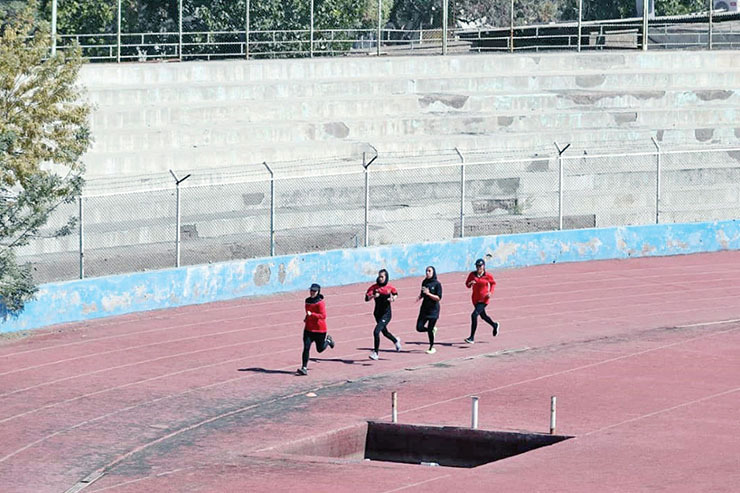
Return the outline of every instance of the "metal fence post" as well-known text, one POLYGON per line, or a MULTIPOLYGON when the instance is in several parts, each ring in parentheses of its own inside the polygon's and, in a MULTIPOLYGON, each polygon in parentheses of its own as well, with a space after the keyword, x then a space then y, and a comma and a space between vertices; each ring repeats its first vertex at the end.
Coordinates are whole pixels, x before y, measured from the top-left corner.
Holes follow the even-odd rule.
POLYGON ((656 186, 655 209, 655 223, 658 224, 660 223, 660 211, 661 189, 661 149, 658 143, 652 136, 651 139, 657 150, 656 157, 656 186))
POLYGON ((51 30, 51 56, 54 56, 56 54, 57 44, 57 10, 58 4, 57 0, 52 0, 52 7, 51 30))
POLYGON ((121 60, 121 37, 122 15, 122 1, 118 0, 117 5, 117 53, 116 60, 119 64, 121 60))
POLYGON ((448 45, 447 47, 448 25, 447 27, 448 19, 448 14, 449 0, 442 0, 443 7, 442 18, 442 55, 447 55, 448 45))
POLYGON ((79 278, 84 280, 84 217, 83 198, 80 194, 79 201, 79 278))
POLYGON ((510 33, 509 46, 509 50, 512 54, 514 51, 514 0, 511 0, 510 5, 510 33))
POLYGON ((182 29, 183 21, 183 0, 178 0, 178 48, 179 60, 183 62, 183 27, 182 29))
POLYGON ((461 194, 460 201, 460 238, 463 238, 465 235, 465 207, 466 185, 466 178, 465 174, 466 172, 465 161, 464 157, 457 147, 455 147, 455 151, 456 151, 461 160, 460 170, 461 178, 461 185, 460 190, 461 194))
POLYGON ((581 53, 582 41, 582 22, 583 4, 583 0, 579 0, 578 5, 578 26, 577 33, 578 37, 577 44, 577 51, 581 53))
POLYGON ((274 180, 274 173, 266 162, 262 162, 270 175, 270 257, 275 255, 275 205, 274 180))
POLYGON ((378 0, 378 7, 377 30, 377 55, 380 56, 381 50, 380 45, 381 47, 382 31, 382 0, 378 0))
POLYGON ((311 0, 310 5, 310 57, 314 57, 314 0, 311 0))
POLYGON ((558 167, 559 171, 558 190, 558 211, 559 225, 558 229, 561 230, 563 229, 563 200, 564 178, 563 160, 562 156, 565 151, 571 146, 568 144, 561 150, 556 142, 554 144, 558 152, 558 167))
POLYGON ((713 39, 712 41, 713 34, 713 6, 714 0, 708 0, 709 5, 708 6, 708 49, 711 50, 713 49, 713 39))
POLYGON ((249 60, 249 49, 250 27, 250 0, 246 0, 245 15, 246 13, 245 24, 245 58, 249 60))
POLYGON ((363 151, 362 158, 362 165, 364 169, 365 187, 364 219, 364 245, 365 247, 369 246, 369 209, 370 203, 369 199, 370 195, 369 190, 369 166, 377 159, 378 155, 377 153, 369 162, 366 162, 366 153, 363 151))
POLYGON ((642 50, 647 52, 648 46, 648 25, 649 3, 650 0, 643 0, 643 9, 642 22, 643 26, 642 41, 642 50))
POLYGON ((181 228, 180 223, 181 222, 180 211, 181 202, 180 197, 180 184, 192 175, 188 174, 180 180, 172 170, 168 170, 175 180, 176 190, 176 229, 175 242, 176 256, 175 267, 180 267, 180 232, 181 228))

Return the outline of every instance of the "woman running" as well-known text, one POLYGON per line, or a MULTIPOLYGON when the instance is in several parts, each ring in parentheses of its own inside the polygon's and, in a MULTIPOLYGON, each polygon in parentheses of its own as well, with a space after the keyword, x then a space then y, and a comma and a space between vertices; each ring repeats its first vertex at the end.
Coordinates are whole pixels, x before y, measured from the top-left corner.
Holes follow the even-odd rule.
POLYGON ((436 331, 436 324, 439 317, 440 309, 440 302, 442 295, 442 285, 437 279, 436 270, 432 265, 426 268, 425 278, 422 282, 421 290, 417 300, 423 300, 420 309, 416 325, 417 332, 427 332, 429 340, 429 347, 426 351, 427 354, 434 354, 436 350, 434 346, 436 331))
POLYGON ((388 331, 387 326, 392 317, 391 304, 397 298, 398 294, 396 288, 389 283, 389 277, 386 269, 381 269, 376 280, 376 283, 369 287, 365 295, 365 301, 374 300, 375 306, 373 314, 376 321, 376 325, 373 333, 374 337, 374 348, 369 357, 374 360, 378 360, 378 355, 381 333, 393 342, 397 351, 401 351, 401 340, 388 331))
POLYGON ((493 328, 492 333, 494 337, 498 335, 499 323, 492 320, 487 314, 485 310, 493 293, 496 282, 492 274, 486 272, 485 267, 485 263, 483 259, 479 259, 475 261, 476 270, 467 275, 466 286, 472 289, 472 301, 475 308, 471 315, 471 327, 470 336, 463 341, 467 343, 474 344, 474 339, 477 327, 477 318, 479 316, 493 328))
POLYGON ((310 296, 305 299, 305 311, 303 341, 302 366, 296 371, 301 375, 307 375, 308 371, 307 366, 309 359, 309 352, 312 343, 315 343, 318 353, 323 352, 327 347, 334 348, 335 344, 331 336, 327 334, 326 313, 324 298, 320 293, 320 285, 313 283, 310 287, 310 296))

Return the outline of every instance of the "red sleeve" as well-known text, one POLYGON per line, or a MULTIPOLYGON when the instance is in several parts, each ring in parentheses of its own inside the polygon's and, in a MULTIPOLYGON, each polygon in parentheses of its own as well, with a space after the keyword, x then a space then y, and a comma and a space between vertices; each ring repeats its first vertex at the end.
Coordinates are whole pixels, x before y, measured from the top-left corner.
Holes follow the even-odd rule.
POLYGON ((493 292, 496 285, 496 282, 492 274, 488 273, 487 273, 489 278, 489 282, 491 290, 491 292, 493 292))
POLYGON ((316 312, 312 312, 312 316, 316 316, 315 317, 320 320, 323 320, 327 318, 326 312, 325 303, 322 299, 316 306, 317 311, 316 312))
POLYGON ((377 288, 377 286, 376 284, 372 284, 367 290, 365 295, 366 299, 371 298, 373 297, 374 293, 374 292, 377 288))
POLYGON ((468 283, 469 283, 473 280, 474 276, 474 273, 472 272, 470 272, 465 282, 466 287, 468 287, 468 283))
POLYGON ((389 288, 390 294, 398 296, 398 292, 395 287, 395 286, 389 285, 389 288))

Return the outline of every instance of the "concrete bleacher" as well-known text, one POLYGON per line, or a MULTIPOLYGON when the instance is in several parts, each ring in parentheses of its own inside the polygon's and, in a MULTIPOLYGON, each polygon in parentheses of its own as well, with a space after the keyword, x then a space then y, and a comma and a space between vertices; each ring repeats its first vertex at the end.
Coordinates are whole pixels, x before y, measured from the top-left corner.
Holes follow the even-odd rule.
MULTIPOLYGON (((183 188, 183 241, 218 240, 264 245, 268 227, 269 187, 262 161, 268 161, 278 177, 289 175, 297 178, 277 183, 276 211, 285 251, 305 250, 302 228, 333 227, 335 244, 328 240, 324 246, 345 246, 362 241, 364 195, 361 156, 380 155, 373 167, 371 195, 371 243, 444 239, 459 234, 459 170, 454 166, 439 172, 401 172, 404 165, 428 166, 438 162, 458 163, 455 147, 470 161, 505 160, 468 170, 468 201, 465 206, 468 234, 550 228, 557 213, 557 166, 554 143, 572 144, 565 156, 574 157, 609 152, 653 152, 652 137, 666 150, 740 146, 740 58, 733 52, 625 52, 473 55, 204 62, 87 65, 80 78, 96 108, 91 122, 95 143, 85 158, 89 195, 167 188, 164 192, 91 200, 85 215, 89 249, 168 242, 173 235, 173 184, 167 170, 193 174, 183 188), (338 171, 354 173, 336 180, 320 176, 338 171), (308 214, 301 209, 309 202, 325 214, 308 214), (220 190, 197 186, 211 183, 226 183, 220 190)), ((568 204, 566 226, 577 227, 654 222, 654 157, 646 156, 630 162, 616 159, 571 164, 566 171, 568 204)), ((708 158, 704 155, 687 155, 666 165, 663 220, 669 221, 723 219, 740 215, 736 186, 738 160, 729 152, 708 158), (683 201, 688 189, 692 199, 683 201)), ((21 253, 32 255, 75 250, 74 239, 36 241, 21 253)), ((231 255, 264 254, 264 249, 244 247, 231 255)))

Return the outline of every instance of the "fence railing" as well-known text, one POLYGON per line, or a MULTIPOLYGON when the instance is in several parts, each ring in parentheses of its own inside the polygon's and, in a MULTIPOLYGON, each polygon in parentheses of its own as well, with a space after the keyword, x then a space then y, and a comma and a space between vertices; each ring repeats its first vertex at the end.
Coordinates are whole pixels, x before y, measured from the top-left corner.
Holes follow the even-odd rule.
MULTIPOLYGON (((183 0, 178 1, 178 29, 159 32, 126 32, 122 30, 121 13, 121 0, 117 0, 117 22, 112 32, 90 33, 58 33, 56 26, 56 0, 53 0, 52 33, 52 52, 78 44, 82 49, 83 56, 92 61, 141 61, 163 59, 186 60, 198 59, 302 57, 348 55, 388 55, 415 52, 447 54, 449 50, 471 52, 514 51, 636 49, 732 49, 740 47, 740 14, 736 11, 712 10, 684 16, 652 17, 646 10, 642 16, 627 19, 583 20, 583 2, 578 2, 577 19, 538 25, 515 24, 513 14, 510 25, 497 27, 453 28, 445 16, 440 27, 425 29, 423 24, 413 28, 398 29, 383 23, 382 1, 377 6, 377 26, 366 19, 362 24, 373 26, 362 28, 320 28, 315 25, 313 1, 309 24, 303 29, 258 30, 250 27, 250 7, 248 1, 238 30, 204 31, 183 29, 183 0)), ((448 0, 438 0, 444 15, 449 11, 448 0)), ((517 8, 512 1, 511 9, 517 8)))
POLYGON ((277 165, 256 166, 248 177, 205 183, 179 178, 169 187, 122 193, 86 195, 57 211, 47 226, 49 232, 72 217, 78 218, 79 234, 61 238, 39 238, 16 252, 22 260, 33 263, 38 282, 45 282, 247 258, 372 245, 451 240, 458 237, 641 224, 720 220, 740 217, 740 148, 681 151, 665 151, 656 141, 652 152, 569 156, 566 144, 557 144, 550 155, 526 159, 476 160, 473 153, 459 152, 455 161, 387 164, 368 155, 354 166, 324 173, 309 166, 303 171, 280 172, 277 165))

